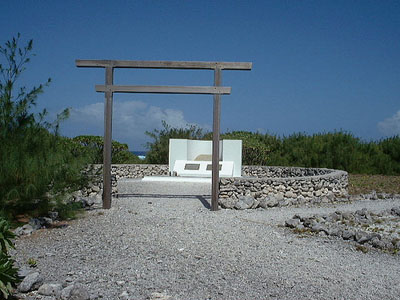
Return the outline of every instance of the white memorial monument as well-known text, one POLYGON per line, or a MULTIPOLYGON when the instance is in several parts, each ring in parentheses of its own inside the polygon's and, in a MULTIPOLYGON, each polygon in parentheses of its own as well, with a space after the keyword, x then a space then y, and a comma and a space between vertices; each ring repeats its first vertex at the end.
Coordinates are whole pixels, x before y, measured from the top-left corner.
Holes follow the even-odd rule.
MULTIPOLYGON (((212 141, 180 139, 169 139, 169 171, 171 175, 176 176, 199 177, 211 177, 212 173, 212 141)), ((219 157, 220 163, 220 169, 219 173, 220 177, 241 177, 242 159, 242 140, 222 140, 220 143, 220 153, 219 157)))

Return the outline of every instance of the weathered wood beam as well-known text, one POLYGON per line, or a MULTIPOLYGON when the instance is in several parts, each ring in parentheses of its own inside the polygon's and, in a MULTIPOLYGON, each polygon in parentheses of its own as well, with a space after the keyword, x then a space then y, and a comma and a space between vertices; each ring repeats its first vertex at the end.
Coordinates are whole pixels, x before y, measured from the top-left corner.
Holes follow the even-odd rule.
MULTIPOLYGON (((213 110, 213 131, 212 154, 212 187, 211 210, 216 212, 218 209, 219 187, 219 156, 220 152, 219 148, 220 138, 220 126, 221 104, 221 95, 215 93, 214 97, 213 110)), ((221 86, 222 81, 222 73, 221 69, 216 68, 214 72, 214 83, 215 87, 221 86)))
MULTIPOLYGON (((112 160, 112 121, 113 99, 113 92, 105 92, 104 120, 104 137, 103 160, 103 208, 107 209, 111 208, 112 194, 111 166, 112 160)), ((108 86, 113 84, 113 67, 106 67, 105 81, 108 86)))
POLYGON ((112 85, 96 85, 95 87, 97 92, 106 92, 129 93, 150 93, 173 94, 216 94, 220 95, 223 94, 231 94, 231 87, 203 86, 134 86, 112 85))
POLYGON ((130 68, 139 68, 162 69, 208 69, 212 70, 216 69, 227 70, 251 70, 253 64, 249 62, 213 62, 191 61, 141 61, 119 60, 76 60, 76 67, 97 67, 130 68))

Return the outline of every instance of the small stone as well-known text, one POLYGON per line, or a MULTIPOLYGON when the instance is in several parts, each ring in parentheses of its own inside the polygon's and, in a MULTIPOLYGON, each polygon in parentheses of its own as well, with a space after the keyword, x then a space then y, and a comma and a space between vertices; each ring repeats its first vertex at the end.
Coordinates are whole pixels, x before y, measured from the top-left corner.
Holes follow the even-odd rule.
POLYGON ((312 226, 315 222, 316 221, 312 218, 304 218, 303 223, 305 227, 312 227, 312 226))
POLYGON ((70 296, 71 292, 74 287, 75 286, 71 285, 66 287, 61 291, 61 299, 64 300, 68 300, 70 296))
POLYGON ((90 296, 87 290, 82 284, 76 283, 76 284, 69 286, 65 288, 61 291, 61 299, 66 300, 90 300, 90 296))
POLYGON ((91 207, 95 204, 96 200, 94 197, 83 197, 79 198, 79 199, 82 204, 82 207, 86 208, 91 207))
POLYGON ((332 213, 328 215, 326 219, 326 221, 331 222, 336 222, 340 220, 341 220, 341 216, 336 213, 332 213))
POLYGON ((127 300, 129 299, 129 295, 127 291, 123 291, 119 296, 119 299, 123 300, 127 300))
POLYGON ((318 190, 314 192, 314 193, 316 197, 320 197, 322 194, 321 190, 318 190))
POLYGON ((100 191, 100 187, 96 185, 95 184, 92 188, 92 191, 96 193, 98 193, 100 191))
POLYGON ((48 283, 50 284, 44 284, 38 289, 38 293, 42 295, 49 296, 54 296, 59 297, 61 293, 62 289, 62 285, 60 284, 54 284, 48 283))
POLYGON ((348 240, 353 239, 354 236, 354 232, 350 230, 344 230, 342 234, 342 238, 345 240, 348 240))
POLYGON ((269 208, 276 207, 278 204, 279 203, 277 198, 273 196, 268 196, 265 198, 260 200, 260 202, 259 206, 265 208, 269 208))
POLYGON ((356 242, 362 244, 369 241, 373 238, 373 236, 367 233, 360 231, 356 232, 356 233, 354 238, 356 242))
POLYGON ((253 209, 255 209, 259 207, 259 202, 260 204, 259 200, 255 200, 253 204, 250 208, 253 209))
POLYGON ((395 215, 396 215, 400 216, 400 206, 396 207, 393 207, 391 210, 391 212, 395 215))
POLYGON ((57 219, 58 217, 58 212, 56 211, 52 211, 48 213, 48 215, 53 221, 57 219))
POLYGON ((20 227, 19 227, 14 231, 15 235, 19 236, 26 235, 30 235, 36 230, 30 224, 26 224, 20 227))
POLYGON ((286 199, 279 201, 278 204, 279 207, 285 207, 289 205, 291 203, 286 199))
POLYGON ((287 191, 284 196, 286 198, 296 198, 296 194, 291 191, 287 191))
POLYGON ((219 204, 222 208, 233 209, 235 205, 238 200, 237 199, 229 198, 219 198, 219 204))
POLYGON ((331 227, 330 230, 330 234, 331 236, 342 237, 343 232, 342 229, 339 228, 339 227, 333 226, 335 227, 331 227))
POLYGON ((35 272, 30 268, 28 268, 24 266, 20 268, 19 267, 18 273, 18 277, 22 279, 23 278, 24 278, 29 274, 35 272))
POLYGON ((378 200, 378 198, 377 194, 375 190, 372 190, 374 191, 370 191, 372 192, 368 195, 370 200, 378 200))
POLYGON ((25 293, 36 289, 39 287, 43 280, 39 273, 40 272, 35 272, 28 274, 23 280, 17 289, 21 292, 25 293))
POLYGON ((392 240, 390 240, 387 238, 382 238, 381 243, 382 241, 383 246, 382 249, 386 249, 390 251, 394 249, 395 248, 391 241, 392 240))
POLYGON ((40 220, 36 218, 31 218, 33 219, 30 219, 29 223, 35 231, 36 230, 40 229, 42 228, 42 224, 40 220))
POLYGON ((41 222, 42 227, 47 227, 53 224, 53 219, 52 219, 48 217, 41 217, 40 219, 39 217, 40 224, 41 222))
POLYGON ((162 293, 155 292, 151 294, 150 300, 168 300, 172 297, 170 296, 168 296, 162 293))
POLYGON ((350 220, 354 219, 354 215, 353 217, 352 213, 348 212, 342 212, 342 218, 345 220, 350 220))
POLYGON ((320 232, 325 232, 323 233, 328 234, 328 230, 321 224, 320 223, 316 223, 312 225, 311 230, 311 231, 319 233, 320 232))
POLYGON ((254 203, 255 199, 251 196, 240 196, 238 200, 234 206, 235 209, 241 210, 251 208, 254 203))
POLYGON ((400 250, 400 240, 399 240, 392 241, 393 244, 395 248, 400 250))
POLYGON ((371 245, 376 248, 382 248, 383 244, 381 241, 381 238, 379 237, 373 237, 370 242, 371 245))
POLYGON ((285 226, 291 228, 296 228, 299 224, 300 226, 300 220, 296 218, 297 219, 290 219, 285 221, 285 226))

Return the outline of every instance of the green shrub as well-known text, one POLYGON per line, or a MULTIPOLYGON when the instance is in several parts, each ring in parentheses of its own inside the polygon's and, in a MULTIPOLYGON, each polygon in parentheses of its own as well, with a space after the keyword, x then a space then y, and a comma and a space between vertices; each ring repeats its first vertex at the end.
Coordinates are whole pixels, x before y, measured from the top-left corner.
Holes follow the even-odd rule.
POLYGON ((270 146, 265 143, 262 135, 255 133, 243 131, 235 131, 233 132, 225 133, 221 134, 221 139, 227 139, 242 140, 242 161, 243 165, 265 165, 268 163, 269 155, 271 151, 270 146))
MULTIPOLYGON (((296 133, 286 137, 279 137, 275 135, 257 133, 242 131, 234 131, 221 134, 221 139, 242 139, 242 159, 243 165, 297 166, 302 167, 341 169, 351 173, 366 174, 400 175, 400 137, 396 136, 378 141, 365 142, 349 133, 342 131, 337 131, 329 133, 320 133, 309 135, 302 133, 296 133)), ((163 121, 163 129, 145 133, 154 140, 147 144, 148 150, 146 161, 150 163, 164 164, 168 163, 169 139, 174 138, 201 139, 212 140, 212 132, 203 133, 202 129, 195 126, 184 128, 172 128, 163 121)))
POLYGON ((192 125, 185 128, 174 128, 169 125, 164 121, 162 121, 163 128, 160 130, 156 129, 151 132, 146 131, 146 135, 147 135, 153 139, 153 141, 147 143, 147 147, 149 151, 147 153, 145 162, 152 164, 167 164, 169 159, 169 139, 173 138, 188 139, 204 139, 205 135, 202 129, 196 126, 192 125))
POLYGON ((130 152, 131 151, 123 150, 125 151, 120 151, 115 154, 112 158, 112 163, 115 164, 140 164, 144 162, 136 155, 130 152))
POLYGON ((74 153, 74 144, 68 139, 59 136, 58 131, 60 122, 68 117, 69 111, 65 110, 57 116, 56 120, 51 124, 45 121, 46 111, 39 113, 32 112, 39 94, 43 92, 44 87, 50 83, 50 79, 45 83, 33 88, 28 91, 24 86, 18 89, 17 82, 29 61, 33 43, 30 40, 24 48, 18 48, 19 35, 6 43, 5 46, 0 48, 0 108, 0 210, 4 216, 14 215, 25 212, 43 214, 57 205, 65 195, 81 188, 87 183, 87 179, 82 170, 90 160, 88 156, 74 153))
POLYGON ((14 246, 12 240, 15 236, 15 235, 10 229, 8 222, 4 219, 0 217, 0 248, 1 246, 0 252, 7 254, 8 254, 8 248, 14 248, 14 246))
MULTIPOLYGON (((86 154, 90 156, 94 164, 103 164, 103 157, 104 141, 103 137, 99 136, 82 135, 73 138, 72 141, 77 144, 76 148, 76 152, 86 154)), ((134 164, 142 162, 138 157, 129 151, 127 144, 123 144, 116 141, 112 141, 112 164, 134 164)))
POLYGON ((58 217, 63 220, 75 219, 78 216, 76 215, 83 212, 83 207, 81 202, 74 202, 68 203, 60 202, 57 206, 58 217))
POLYGON ((14 248, 12 240, 15 236, 10 230, 8 222, 4 219, 0 218, 0 273, 0 291, 3 298, 8 299, 12 292, 16 284, 20 281, 18 275, 18 269, 13 267, 15 262, 8 254, 8 248, 14 248))
POLYGON ((287 137, 280 138, 280 146, 273 149, 270 153, 270 157, 268 161, 268 165, 311 167, 328 168, 345 170, 351 173, 396 175, 400 175, 400 163, 396 152, 400 145, 398 136, 378 142, 373 141, 369 142, 365 142, 354 136, 350 133, 340 131, 331 133, 320 133, 312 135, 308 135, 300 133, 294 134, 287 137))

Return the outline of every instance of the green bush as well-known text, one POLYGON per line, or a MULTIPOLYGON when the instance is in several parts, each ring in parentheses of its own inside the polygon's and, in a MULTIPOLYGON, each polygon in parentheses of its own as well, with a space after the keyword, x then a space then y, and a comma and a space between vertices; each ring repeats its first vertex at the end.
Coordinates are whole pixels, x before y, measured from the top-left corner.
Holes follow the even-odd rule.
POLYGON ((15 236, 10 230, 8 222, 4 219, 0 218, 0 273, 0 291, 3 298, 6 299, 10 296, 16 284, 20 281, 18 275, 18 269, 14 267, 14 261, 8 254, 8 248, 14 248, 12 240, 15 236))
POLYGON ((34 87, 28 91, 24 86, 18 89, 17 82, 29 61, 30 53, 32 49, 32 40, 23 48, 18 48, 19 35, 6 43, 4 47, 0 47, 0 97, 0 210, 4 216, 12 216, 24 212, 43 214, 61 202, 64 196, 83 187, 87 183, 87 179, 82 170, 90 160, 88 156, 74 153, 74 145, 69 139, 58 136, 59 123, 68 116, 68 110, 64 110, 57 118, 55 122, 51 124, 45 121, 46 111, 39 113, 32 112, 39 94, 43 92, 44 87, 49 84, 50 78, 45 84, 34 87))
MULTIPOLYGON (((368 174, 400 175, 400 137, 396 136, 378 141, 365 142, 349 133, 342 131, 337 131, 329 133, 320 133, 309 135, 302 133, 298 133, 285 137, 279 137, 275 135, 257 133, 242 131, 234 131, 221 134, 221 139, 242 139, 242 159, 243 165, 297 166, 302 167, 328 168, 345 170, 351 173, 368 174)), ((168 163, 169 139, 174 138, 201 139, 212 140, 212 132, 203 133, 202 129, 195 126, 181 129, 172 127, 163 122, 163 129, 145 133, 154 140, 147 144, 149 151, 146 159, 148 163, 155 163, 164 164, 168 163)))
POLYGON ((350 133, 340 131, 331 133, 321 133, 309 135, 298 133, 280 139, 280 146, 271 151, 268 165, 312 167, 329 168, 345 170, 351 173, 396 175, 400 175, 400 162, 395 151, 391 152, 391 150, 396 148, 399 139, 395 137, 378 142, 373 141, 369 142, 365 142, 354 136, 350 133))
POLYGON ((14 246, 12 240, 15 236, 15 235, 10 229, 8 222, 4 219, 0 217, 0 252, 7 254, 8 252, 8 248, 14 248, 14 246))
POLYGON ((236 131, 232 132, 221 134, 221 139, 227 139, 242 140, 242 161, 243 165, 266 165, 268 161, 271 150, 270 146, 265 143, 262 135, 244 131, 236 131))
POLYGON ((120 151, 113 156, 112 159, 112 163, 115 164, 140 164, 144 162, 139 158, 139 157, 127 150, 123 150, 125 151, 120 151))
POLYGON ((153 141, 147 143, 147 147, 149 151, 147 153, 145 162, 152 164, 167 164, 169 159, 169 139, 174 138, 179 139, 204 139, 205 135, 202 129, 196 126, 191 125, 186 128, 174 128, 169 125, 164 121, 162 121, 163 128, 160 130, 156 129, 151 132, 146 131, 146 135, 147 135, 153 139, 153 141))
MULTIPOLYGON (((73 138, 72 141, 77 144, 76 151, 81 153, 88 154, 92 159, 93 163, 98 164, 103 164, 103 157, 104 141, 103 137, 99 136, 82 135, 73 138)), ((129 151, 127 144, 123 144, 116 141, 112 141, 112 164, 137 164, 142 162, 138 157, 129 151)))

